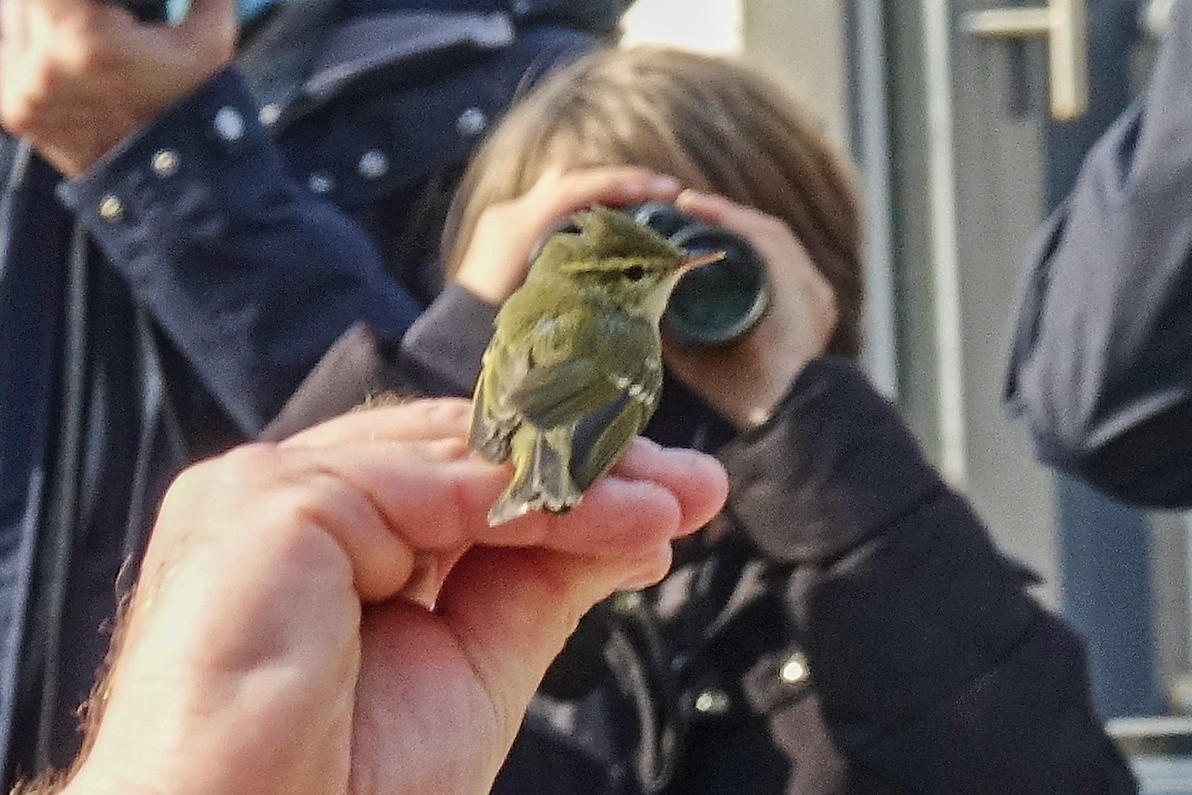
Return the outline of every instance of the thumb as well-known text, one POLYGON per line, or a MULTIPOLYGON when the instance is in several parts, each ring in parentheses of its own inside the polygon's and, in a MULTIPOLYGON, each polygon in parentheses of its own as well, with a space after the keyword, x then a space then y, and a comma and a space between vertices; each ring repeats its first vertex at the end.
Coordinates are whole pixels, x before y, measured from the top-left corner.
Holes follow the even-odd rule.
POLYGON ((655 583, 664 576, 671 563, 671 547, 668 542, 647 553, 628 557, 583 558, 542 549, 475 547, 463 557, 449 576, 436 604, 436 613, 448 624, 474 666, 499 714, 507 717, 510 725, 502 727, 506 741, 512 743, 526 708, 548 668, 574 630, 583 615, 618 589, 655 583))

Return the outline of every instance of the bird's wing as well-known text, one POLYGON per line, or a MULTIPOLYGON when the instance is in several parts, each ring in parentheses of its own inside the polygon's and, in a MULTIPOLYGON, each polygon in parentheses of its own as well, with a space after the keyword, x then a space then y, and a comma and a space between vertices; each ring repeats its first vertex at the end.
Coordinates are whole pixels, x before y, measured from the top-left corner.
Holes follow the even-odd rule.
POLYGON ((485 352, 481 370, 473 395, 471 416, 468 437, 468 445, 491 463, 501 463, 509 458, 511 450, 511 438, 520 421, 516 412, 512 411, 499 399, 498 390, 499 379, 495 374, 500 365, 494 360, 500 356, 498 351, 491 347, 485 352))
POLYGON ((485 350, 483 364, 480 368, 480 376, 472 393, 472 419, 467 428, 467 445, 492 464, 499 464, 509 458, 510 441, 521 419, 501 397, 501 381, 498 368, 504 366, 501 350, 490 345, 489 349, 485 350))
POLYGON ((595 380, 593 363, 585 356, 572 356, 577 340, 591 331, 583 327, 586 313, 573 312, 536 319, 531 325, 511 327, 503 342, 496 335, 484 354, 481 371, 474 393, 468 444, 490 462, 500 463, 510 457, 512 436, 524 420, 544 430, 569 425, 586 412, 588 401, 594 399, 598 405, 615 397, 615 391, 602 388, 595 380))
POLYGON ((528 336, 523 350, 525 367, 517 377, 504 379, 508 388, 504 397, 509 407, 542 430, 569 425, 588 411, 615 397, 615 391, 604 388, 597 372, 597 363, 582 353, 584 335, 590 333, 589 313, 575 311, 540 319, 528 336))
POLYGON ((578 423, 573 435, 571 469, 572 479, 577 489, 582 491, 614 465, 624 454, 635 437, 643 430, 656 408, 658 391, 661 385, 661 370, 645 370, 638 383, 647 382, 639 394, 625 390, 614 401, 578 423), (656 380, 651 373, 657 373, 656 380))
POLYGON ((523 414, 530 422, 544 429, 571 425, 619 399, 624 393, 640 391, 641 372, 647 368, 646 360, 657 360, 657 336, 647 321, 627 322, 590 312, 572 312, 545 322, 534 336, 527 368, 523 376, 511 384, 508 400, 511 407, 523 414))
POLYGON ((571 474, 576 487, 582 491, 616 462, 645 425, 655 409, 662 376, 659 362, 657 333, 645 319, 623 320, 606 316, 596 321, 578 320, 574 323, 592 323, 592 328, 560 326, 557 332, 570 334, 569 356, 562 358, 541 335, 531 365, 510 396, 510 404, 540 429, 572 426, 571 474))

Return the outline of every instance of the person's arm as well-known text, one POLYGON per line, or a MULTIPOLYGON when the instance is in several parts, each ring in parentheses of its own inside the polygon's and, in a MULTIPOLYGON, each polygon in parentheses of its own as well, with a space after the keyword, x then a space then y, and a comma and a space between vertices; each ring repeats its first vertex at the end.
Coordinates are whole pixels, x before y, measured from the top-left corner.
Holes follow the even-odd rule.
MULTIPOLYGON (((879 396, 853 362, 832 355, 810 362, 768 422, 741 435, 720 452, 732 485, 727 511, 770 560, 793 567, 787 599, 794 622, 802 629, 812 678, 830 734, 856 764, 917 791, 1126 793, 1137 791, 1126 762, 1101 727, 1091 703, 1082 645, 1075 635, 1027 594, 1023 574, 1001 556, 965 500, 948 489, 926 460, 892 406, 879 396)), ((797 732, 794 708, 773 717, 778 732, 797 732)))
POLYGON ((235 70, 228 69, 186 97, 59 192, 201 383, 245 437, 259 432, 327 348, 354 322, 365 321, 390 334, 401 333, 420 309, 386 271, 375 246, 363 230, 326 201, 297 186, 287 174, 275 144, 258 123, 252 100, 235 70))
POLYGON ((508 480, 508 468, 487 464, 466 451, 467 403, 431 400, 361 412, 323 424, 277 445, 247 445, 186 470, 164 499, 125 621, 116 633, 113 666, 89 708, 91 742, 65 793, 287 793, 370 792, 487 793, 540 678, 582 614, 619 587, 640 587, 658 580, 670 565, 670 540, 692 531, 719 509, 728 485, 713 459, 690 451, 671 451, 641 440, 583 504, 565 516, 528 515, 494 530, 483 516, 508 480))
POLYGON ((58 195, 128 284, 136 300, 167 339, 167 372, 188 401, 196 390, 208 394, 241 438, 258 432, 329 344, 354 321, 366 320, 393 332, 404 330, 419 309, 388 275, 368 235, 328 204, 296 186, 287 175, 277 150, 258 122, 255 106, 230 63, 236 30, 232 0, 196 0, 178 25, 140 23, 118 5, 95 0, 5 0, 0 41, 0 123, 24 139, 67 180, 58 195))
MULTIPOLYGON (((836 296, 787 227, 776 219, 717 197, 686 193, 680 200, 684 207, 749 239, 766 262, 775 288, 772 310, 751 335, 726 352, 671 351, 666 363, 740 431, 717 454, 730 474, 729 518, 777 569, 790 569, 786 593, 788 612, 808 655, 811 681, 828 734, 856 769, 918 792, 1134 792, 1132 774, 1094 715, 1079 639, 1026 594, 1023 571, 1002 558, 966 501, 946 488, 893 408, 873 389, 854 362, 824 354, 837 324, 836 296)), ((778 740, 797 747, 807 731, 807 703, 797 700, 770 715, 778 740)))
POLYGON ((356 324, 335 341, 260 435, 263 440, 279 440, 312 425, 351 410, 374 399, 389 401, 425 396, 467 396, 479 372, 480 358, 492 332, 492 322, 497 310, 458 285, 450 285, 401 338, 382 333, 368 324, 356 324))
POLYGON ((1170 27, 1147 94, 1112 127, 1088 156, 1072 193, 1034 240, 1022 278, 1006 387, 1008 408, 1023 418, 1042 460, 1081 477, 1113 496, 1147 505, 1188 507, 1192 499, 1192 343, 1192 115, 1192 2, 1182 1, 1173 9, 1170 27))

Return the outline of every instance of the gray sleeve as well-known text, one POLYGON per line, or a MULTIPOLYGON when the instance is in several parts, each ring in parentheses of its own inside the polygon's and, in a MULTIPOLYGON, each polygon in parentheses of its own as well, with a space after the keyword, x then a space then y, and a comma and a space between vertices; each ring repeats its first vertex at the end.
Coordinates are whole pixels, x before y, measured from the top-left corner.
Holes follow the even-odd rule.
POLYGON ((1192 506, 1192 360, 1192 273, 1187 265, 1192 252, 1192 1, 1179 1, 1148 92, 1109 130, 1087 158, 1074 190, 1033 241, 1021 278, 1005 396, 1009 410, 1026 422, 1041 460, 1083 477, 1113 496, 1144 504, 1192 506))

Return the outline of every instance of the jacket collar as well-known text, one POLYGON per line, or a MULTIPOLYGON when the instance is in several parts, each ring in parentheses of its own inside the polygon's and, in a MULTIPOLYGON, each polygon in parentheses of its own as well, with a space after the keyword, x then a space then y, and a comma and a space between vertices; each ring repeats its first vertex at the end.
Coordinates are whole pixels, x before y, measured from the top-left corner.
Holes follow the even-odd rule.
POLYGON ((491 50, 507 47, 513 42, 514 30, 510 17, 503 13, 460 13, 424 11, 400 11, 348 20, 328 36, 303 85, 303 93, 311 98, 333 95, 354 80, 394 65, 458 47, 491 50))
POLYGON ((248 39, 242 44, 237 63, 250 90, 260 105, 288 106, 298 94, 298 90, 309 70, 311 59, 319 50, 328 30, 338 26, 342 13, 338 0, 293 0, 270 10, 265 18, 255 25, 248 39))
POLYGON ((340 0, 294 0, 277 7, 242 48, 237 62, 258 104, 276 109, 275 130, 326 103, 359 79, 419 61, 423 57, 460 47, 481 50, 493 50, 509 46, 514 40, 514 26, 508 15, 499 11, 443 11, 399 7, 360 17, 348 17, 340 0))

